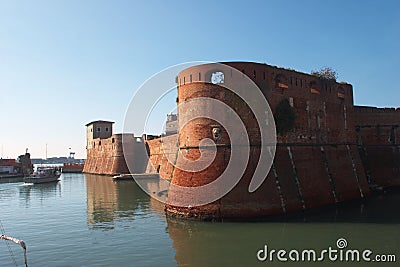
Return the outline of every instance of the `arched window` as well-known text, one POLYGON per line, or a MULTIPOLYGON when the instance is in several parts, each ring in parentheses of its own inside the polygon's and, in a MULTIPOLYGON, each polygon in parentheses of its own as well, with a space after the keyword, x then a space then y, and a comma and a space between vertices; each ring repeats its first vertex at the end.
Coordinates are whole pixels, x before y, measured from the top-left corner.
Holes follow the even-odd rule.
POLYGON ((344 88, 340 86, 338 89, 338 91, 337 95, 339 98, 344 99, 345 97, 345 92, 344 88))
POLYGON ((319 84, 315 81, 311 81, 309 84, 310 88, 310 92, 314 94, 320 94, 320 88, 319 84))
POLYGON ((286 76, 282 75, 284 74, 279 74, 275 77, 275 81, 276 87, 286 89, 290 88, 288 86, 288 82, 286 76))

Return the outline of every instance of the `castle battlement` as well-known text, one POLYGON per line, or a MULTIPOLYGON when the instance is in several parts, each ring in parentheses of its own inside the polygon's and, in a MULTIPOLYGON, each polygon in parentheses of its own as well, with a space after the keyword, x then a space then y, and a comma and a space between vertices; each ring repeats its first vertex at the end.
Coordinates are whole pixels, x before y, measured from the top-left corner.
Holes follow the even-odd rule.
POLYGON ((234 83, 239 83, 244 76, 248 77, 253 81, 261 88, 267 91, 295 98, 297 97, 306 98, 313 100, 317 97, 327 102, 341 102, 349 104, 353 104, 353 90, 352 85, 345 82, 338 82, 321 78, 313 75, 299 72, 294 70, 281 68, 260 63, 244 62, 224 62, 222 63, 237 69, 240 73, 229 71, 225 74, 221 69, 220 64, 205 64, 188 68, 179 73, 178 78, 178 86, 186 85, 190 83, 213 83, 213 74, 218 73, 224 74, 218 78, 223 79, 223 83, 227 85, 234 83))

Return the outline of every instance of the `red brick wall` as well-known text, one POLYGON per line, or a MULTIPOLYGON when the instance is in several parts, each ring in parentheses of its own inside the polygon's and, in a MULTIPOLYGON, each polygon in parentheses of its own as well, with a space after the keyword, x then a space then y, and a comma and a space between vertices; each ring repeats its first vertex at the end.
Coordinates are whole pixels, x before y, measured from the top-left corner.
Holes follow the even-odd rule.
POLYGON ((389 140, 391 133, 393 127, 396 139, 396 144, 400 144, 400 108, 395 109, 393 108, 379 108, 371 107, 355 106, 355 118, 356 124, 359 128, 359 134, 362 140, 361 140, 364 145, 387 145, 391 144, 389 140))
POLYGON ((126 148, 127 148, 133 152, 129 154, 129 161, 132 162, 131 170, 129 170, 124 157, 123 145, 123 138, 122 134, 116 134, 106 139, 99 139, 101 138, 94 139, 95 147, 87 149, 87 159, 84 167, 83 172, 88 173, 106 175, 126 174, 127 173, 143 173, 147 164, 144 143, 138 142, 135 141, 135 137, 128 135, 124 137, 129 140, 124 140, 129 143, 126 148))
MULTIPOLYGON (((180 103, 200 97, 208 97, 220 100, 232 107, 244 122, 252 144, 250 160, 244 175, 236 187, 219 201, 200 207, 186 208, 167 205, 167 210, 170 214, 188 217, 213 218, 256 217, 301 210, 367 196, 369 192, 364 170, 357 150, 354 117, 352 86, 319 79, 313 76, 262 64, 246 63, 227 63, 246 74, 259 86, 269 103, 273 112, 280 101, 285 98, 292 102, 296 117, 294 129, 283 136, 278 136, 278 144, 273 168, 267 175, 267 179, 256 192, 248 193, 248 187, 258 161, 260 149, 257 145, 260 140, 259 130, 256 120, 246 104, 227 90, 217 85, 203 82, 210 80, 211 73, 219 70, 217 65, 196 66, 182 71, 178 77, 178 99, 180 103), (278 75, 285 75, 287 89, 279 88, 276 81, 278 75), (318 89, 318 93, 312 93, 310 89, 318 89)), ((172 183, 184 186, 199 186, 217 179, 226 167, 230 152, 228 136, 223 128, 221 139, 216 142, 222 146, 218 148, 217 156, 213 163, 206 170, 193 173, 176 169, 172 177, 172 183)), ((191 121, 180 131, 179 146, 187 151, 187 156, 195 158, 198 153, 199 140, 212 137, 212 127, 217 122, 203 118, 191 121)), ((194 109, 211 108, 201 105, 178 107, 180 121, 183 116, 190 116, 194 109)), ((240 83, 243 73, 224 73, 226 87, 231 83, 240 83)), ((175 196, 170 192, 169 197, 194 197, 192 196, 175 196)))
POLYGON ((148 146, 150 154, 149 161, 146 168, 146 173, 154 173, 158 172, 161 177, 167 179, 172 179, 174 169, 173 164, 175 162, 177 153, 177 135, 167 136, 151 140, 146 140, 146 143, 148 146))
POLYGON ((360 154, 364 164, 368 178, 373 185, 385 187, 400 185, 400 109, 387 108, 363 107, 355 106, 355 117, 357 129, 358 141, 360 148, 360 154))

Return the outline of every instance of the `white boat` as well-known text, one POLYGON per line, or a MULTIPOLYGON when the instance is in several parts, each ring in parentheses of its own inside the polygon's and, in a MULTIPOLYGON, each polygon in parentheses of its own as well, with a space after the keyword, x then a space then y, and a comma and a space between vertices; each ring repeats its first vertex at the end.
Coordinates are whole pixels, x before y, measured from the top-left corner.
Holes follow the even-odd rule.
POLYGON ((25 177, 24 180, 25 183, 35 183, 33 184, 42 183, 57 182, 61 174, 61 172, 60 168, 56 167, 38 167, 37 171, 28 177, 25 177))

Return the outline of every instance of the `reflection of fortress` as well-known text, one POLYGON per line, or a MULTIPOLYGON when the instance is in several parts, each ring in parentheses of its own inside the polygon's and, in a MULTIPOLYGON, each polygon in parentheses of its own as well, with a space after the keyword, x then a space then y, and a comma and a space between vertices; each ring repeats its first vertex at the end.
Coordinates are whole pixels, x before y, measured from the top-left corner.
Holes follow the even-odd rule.
MULTIPOLYGON (((227 104, 237 113, 245 124, 250 140, 250 159, 243 177, 235 188, 224 197, 210 204, 199 207, 184 208, 171 206, 166 207, 169 214, 187 217, 212 218, 256 217, 302 210, 368 196, 371 187, 400 185, 400 132, 398 128, 400 121, 400 110, 354 106, 352 86, 346 83, 341 83, 294 71, 262 64, 253 63, 231 62, 225 64, 239 71, 238 73, 223 69, 217 64, 198 65, 187 69, 178 74, 178 104, 202 97, 214 98, 227 104), (276 154, 272 168, 263 184, 253 193, 248 193, 248 187, 258 161, 260 152, 260 130, 256 120, 246 103, 221 85, 240 84, 245 74, 257 84, 269 103, 274 114, 278 132, 276 154)), ((179 161, 182 155, 173 150, 174 144, 169 147, 164 145, 175 141, 174 134, 162 139, 145 140, 132 137, 133 153, 140 163, 147 144, 153 168, 146 168, 156 170, 164 178, 171 179, 172 183, 187 187, 203 185, 218 178, 227 166, 231 150, 230 141, 223 127, 211 119, 199 118, 188 122, 179 132, 179 149, 185 151, 185 157, 196 159, 199 154, 199 141, 205 138, 215 139, 217 146, 217 154, 215 159, 207 169, 195 173, 183 171, 172 166, 168 161, 165 154, 175 156, 174 161, 179 161), (213 132, 217 127, 220 131, 220 138, 216 139, 213 132)), ((88 156, 86 172, 109 174, 127 171, 121 151, 122 139, 110 132, 107 136, 94 135, 92 131, 100 127, 100 133, 106 130, 105 125, 96 127, 104 122, 95 122, 88 125, 88 156)), ((202 105, 178 107, 179 117, 190 116, 190 111, 210 108, 202 105)), ((192 198, 197 196, 171 196, 171 191, 169 197, 187 197, 192 198)))
MULTIPOLYGON (((114 228, 115 224, 115 220, 124 217, 130 217, 133 215, 146 210, 151 209, 160 213, 163 212, 163 208, 158 201, 149 198, 134 181, 125 181, 121 183, 116 183, 111 179, 95 175, 86 174, 87 200, 88 224, 91 229, 97 228, 108 229, 114 228)), ((147 187, 157 187, 157 184, 153 182, 149 182, 147 187)))

